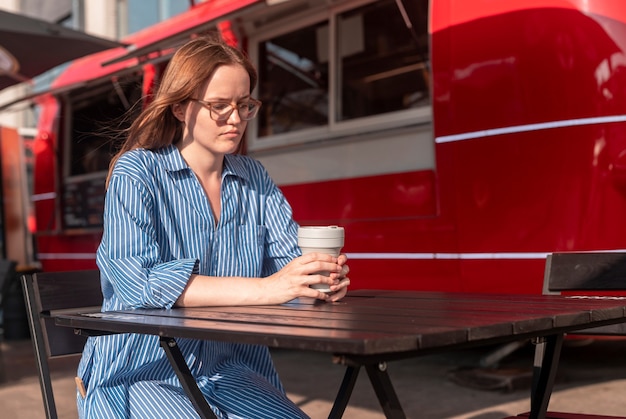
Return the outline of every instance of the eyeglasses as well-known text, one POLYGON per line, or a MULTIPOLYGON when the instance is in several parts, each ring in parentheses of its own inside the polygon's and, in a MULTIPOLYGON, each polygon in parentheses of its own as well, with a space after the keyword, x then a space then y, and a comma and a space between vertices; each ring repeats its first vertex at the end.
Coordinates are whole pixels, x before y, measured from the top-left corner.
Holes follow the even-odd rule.
POLYGON ((193 98, 191 100, 199 103, 209 109, 211 118, 216 121, 226 121, 231 115, 236 108, 240 118, 247 121, 255 118, 262 103, 261 101, 251 98, 235 104, 236 106, 228 102, 218 102, 220 101, 211 102, 193 98))

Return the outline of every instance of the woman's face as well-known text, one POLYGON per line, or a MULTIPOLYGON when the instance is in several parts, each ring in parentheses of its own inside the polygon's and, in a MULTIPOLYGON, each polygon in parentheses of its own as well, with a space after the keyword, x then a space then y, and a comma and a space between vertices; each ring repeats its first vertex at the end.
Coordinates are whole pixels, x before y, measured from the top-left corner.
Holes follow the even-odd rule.
MULTIPOLYGON (((191 100, 186 104, 174 109, 175 116, 184 123, 183 137, 181 143, 182 147, 187 148, 194 153, 201 153, 205 150, 216 156, 230 154, 236 152, 248 122, 241 119, 237 110, 233 111, 225 120, 217 121, 212 118, 210 107, 195 100, 191 100)), ((226 104, 236 108, 237 104, 250 99, 250 78, 246 70, 240 65, 219 66, 196 99, 211 103, 214 110, 222 110, 226 104)))

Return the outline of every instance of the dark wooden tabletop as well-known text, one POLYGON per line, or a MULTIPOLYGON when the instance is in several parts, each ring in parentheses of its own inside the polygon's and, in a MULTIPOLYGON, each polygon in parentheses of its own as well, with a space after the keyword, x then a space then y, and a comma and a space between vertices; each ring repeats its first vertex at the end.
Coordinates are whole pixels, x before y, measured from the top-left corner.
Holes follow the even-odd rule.
POLYGON ((140 310, 99 313, 53 313, 57 325, 79 329, 121 333, 143 333, 171 337, 205 339, 262 344, 272 347, 296 349, 365 356, 377 354, 405 354, 410 357, 416 352, 475 344, 487 344, 570 332, 600 325, 626 322, 626 299, 565 296, 479 294, 393 291, 360 291, 351 291, 340 303, 325 303, 307 299, 276 306, 223 307, 140 310))

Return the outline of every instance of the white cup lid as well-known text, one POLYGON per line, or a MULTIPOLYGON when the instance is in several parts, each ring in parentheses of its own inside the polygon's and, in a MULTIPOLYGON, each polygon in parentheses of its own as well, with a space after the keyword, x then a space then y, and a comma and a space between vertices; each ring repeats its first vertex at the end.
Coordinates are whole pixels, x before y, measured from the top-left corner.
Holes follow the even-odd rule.
POLYGON ((298 244, 301 248, 334 249, 337 251, 341 249, 344 245, 344 230, 342 227, 334 226, 306 226, 298 228, 298 244))
POLYGON ((300 226, 298 230, 298 238, 325 239, 341 239, 343 242, 344 234, 344 228, 337 226, 300 226))

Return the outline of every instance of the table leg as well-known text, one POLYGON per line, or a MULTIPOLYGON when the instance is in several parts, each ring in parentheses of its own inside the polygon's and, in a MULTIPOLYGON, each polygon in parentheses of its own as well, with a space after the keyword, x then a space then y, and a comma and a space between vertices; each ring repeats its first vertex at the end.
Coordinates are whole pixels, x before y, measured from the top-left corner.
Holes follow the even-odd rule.
POLYGON ((216 417, 197 385, 197 383, 192 375, 174 338, 161 337, 160 342, 161 346, 165 352, 176 374, 200 417, 204 419, 216 419, 216 417))
POLYGON ((351 366, 347 366, 346 371, 336 398, 330 413, 329 415, 329 419, 341 418, 347 406, 356 382, 360 370, 360 366, 351 366))
POLYGON ((564 336, 560 334, 546 337, 545 341, 537 344, 531 392, 531 410, 529 418, 534 419, 544 418, 546 414, 554 383, 564 336))
POLYGON ((387 372, 386 363, 383 362, 378 364, 369 364, 365 366, 367 372, 373 387, 375 391, 381 406, 387 419, 405 419, 406 417, 387 372))

